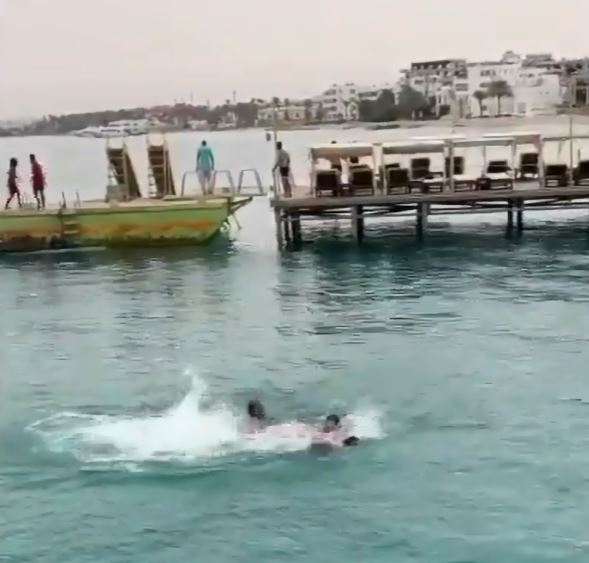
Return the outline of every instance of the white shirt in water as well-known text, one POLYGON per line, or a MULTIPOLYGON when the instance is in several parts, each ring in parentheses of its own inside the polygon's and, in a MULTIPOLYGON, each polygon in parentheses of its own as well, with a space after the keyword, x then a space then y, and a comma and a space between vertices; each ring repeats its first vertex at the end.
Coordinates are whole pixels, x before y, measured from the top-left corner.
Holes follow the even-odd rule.
POLYGON ((343 447, 343 443, 346 437, 346 435, 344 431, 340 429, 332 432, 325 432, 317 430, 313 433, 312 440, 312 446, 319 446, 328 447, 332 448, 343 447))
POLYGON ((249 434, 253 434, 266 433, 281 437, 289 438, 290 437, 302 437, 310 436, 314 428, 303 423, 295 422, 277 424, 264 427, 259 420, 251 419, 247 421, 246 432, 249 434))

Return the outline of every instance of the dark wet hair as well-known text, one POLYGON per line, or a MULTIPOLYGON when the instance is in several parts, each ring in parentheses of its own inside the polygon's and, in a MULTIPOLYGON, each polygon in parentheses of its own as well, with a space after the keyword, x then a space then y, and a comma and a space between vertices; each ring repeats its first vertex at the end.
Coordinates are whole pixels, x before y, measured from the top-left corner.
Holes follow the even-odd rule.
POLYGON ((205 140, 203 140, 201 144, 202 146, 206 146, 207 145, 207 141, 205 140))
POLYGON ((326 423, 332 422, 334 425, 339 426, 341 422, 341 420, 339 416, 335 414, 331 414, 326 417, 325 422, 326 423))
POLYGON ((265 420, 266 416, 265 409, 262 403, 257 399, 248 401, 247 407, 247 412, 249 417, 262 421, 265 420))
POLYGON ((30 154, 29 157, 31 161, 37 160, 36 159, 36 158, 35 154, 30 154))
POLYGON ((18 161, 17 158, 13 157, 11 158, 10 159, 10 167, 16 167, 18 165, 18 161))
POLYGON ((283 147, 283 146, 282 142, 278 141, 276 144, 276 148, 277 150, 281 150, 283 147))

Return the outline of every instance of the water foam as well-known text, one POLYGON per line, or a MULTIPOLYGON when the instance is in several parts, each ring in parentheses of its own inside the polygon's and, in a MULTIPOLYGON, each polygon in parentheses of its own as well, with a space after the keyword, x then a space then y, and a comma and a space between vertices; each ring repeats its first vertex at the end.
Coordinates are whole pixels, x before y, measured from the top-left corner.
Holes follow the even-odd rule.
MULTIPOLYGON (((188 393, 179 403, 159 414, 138 417, 88 414, 71 412, 63 412, 32 424, 28 429, 41 437, 44 443, 51 451, 73 455, 79 461, 85 463, 117 464, 122 467, 136 468, 138 464, 149 462, 197 463, 232 454, 250 452, 289 452, 305 450, 311 444, 311 432, 303 430, 309 426, 295 422, 277 425, 255 434, 247 434, 242 431, 243 419, 224 403, 210 404, 207 398, 206 386, 201 379, 195 377, 188 393)), ((375 410, 363 410, 349 414, 350 431, 362 439, 375 439, 383 437, 379 413, 375 410)))

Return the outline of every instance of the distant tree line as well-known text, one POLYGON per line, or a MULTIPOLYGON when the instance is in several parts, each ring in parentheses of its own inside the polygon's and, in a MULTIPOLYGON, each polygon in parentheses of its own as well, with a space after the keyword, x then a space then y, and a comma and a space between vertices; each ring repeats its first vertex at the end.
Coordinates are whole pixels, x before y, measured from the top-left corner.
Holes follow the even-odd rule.
POLYGON ((30 134, 64 134, 90 127, 97 127, 104 126, 113 121, 126 120, 138 120, 148 118, 154 118, 165 124, 179 128, 189 128, 191 121, 200 121, 207 122, 213 128, 231 116, 235 116, 237 127, 251 127, 256 125, 259 107, 265 102, 258 99, 253 99, 248 102, 231 103, 228 99, 224 104, 213 107, 180 103, 168 106, 161 106, 148 108, 144 107, 60 115, 49 115, 27 127, 25 133, 30 134))
POLYGON ((433 114, 435 104, 420 92, 406 84, 400 91, 397 97, 390 89, 382 90, 376 100, 362 100, 359 105, 359 116, 361 121, 370 122, 387 122, 402 119, 413 119, 431 117, 433 114))

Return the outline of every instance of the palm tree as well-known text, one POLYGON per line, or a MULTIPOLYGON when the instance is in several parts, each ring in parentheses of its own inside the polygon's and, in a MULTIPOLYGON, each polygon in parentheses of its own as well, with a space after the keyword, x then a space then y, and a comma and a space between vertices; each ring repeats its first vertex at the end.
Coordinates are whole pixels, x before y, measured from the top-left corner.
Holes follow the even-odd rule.
POLYGON ((344 113, 343 117, 345 121, 348 121, 349 119, 349 111, 350 101, 348 100, 344 100, 342 101, 344 108, 344 113))
POLYGON ((489 84, 487 91, 487 97, 497 98, 497 115, 501 116, 501 99, 504 97, 513 97, 513 93, 511 88, 507 82, 503 80, 494 81, 489 84))
POLYGON ((320 123, 323 121, 324 113, 323 103, 319 102, 316 112, 316 121, 320 123))
POLYGON ((312 100, 308 99, 305 99, 304 101, 305 121, 306 123, 310 123, 312 120, 312 100))
POLYGON ((482 117, 483 113, 483 101, 487 98, 487 94, 485 91, 481 90, 476 90, 473 94, 473 96, 477 101, 479 105, 479 109, 480 117, 482 117))

